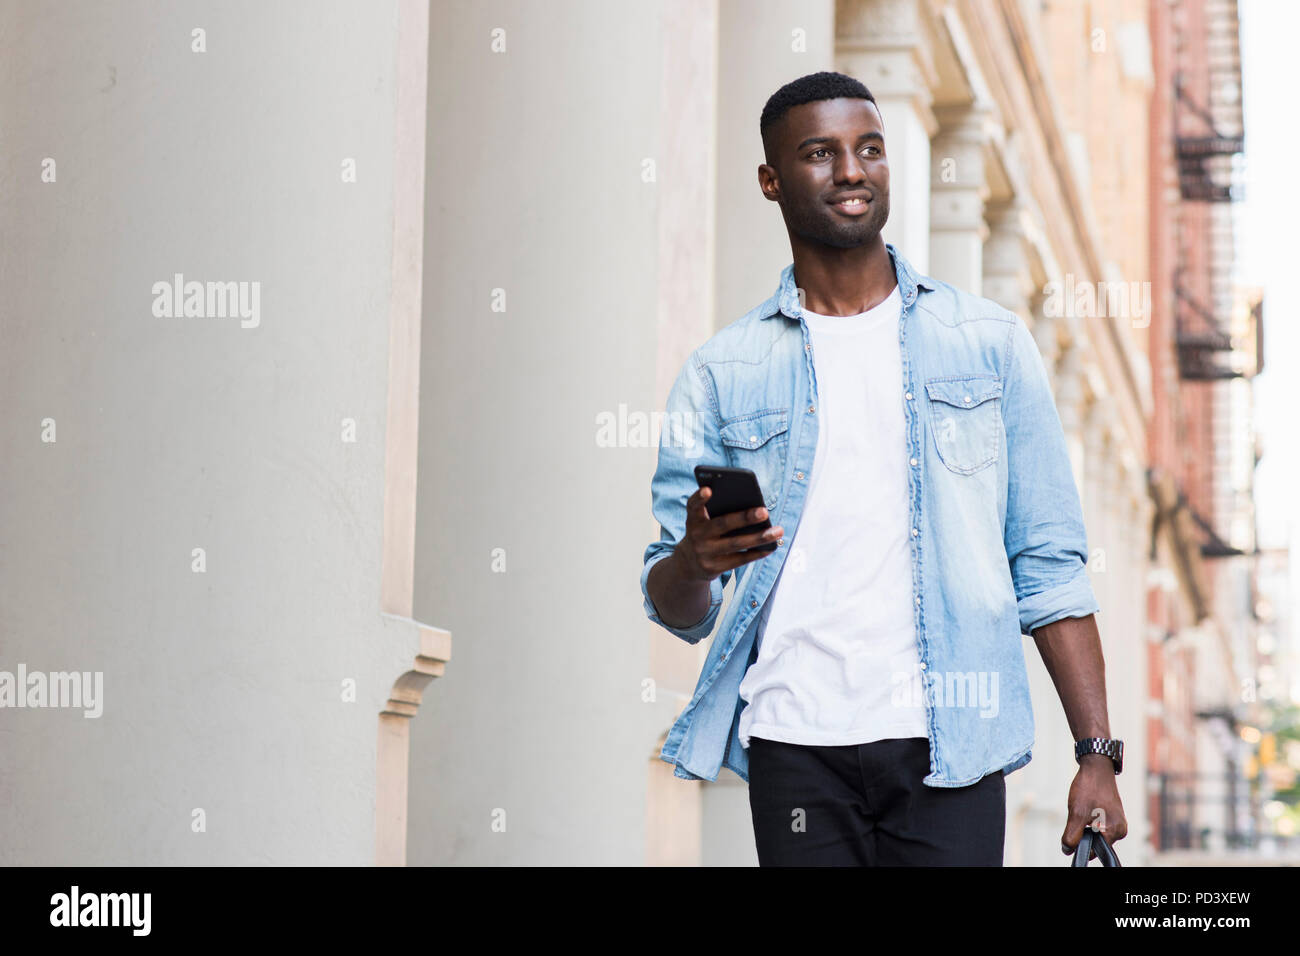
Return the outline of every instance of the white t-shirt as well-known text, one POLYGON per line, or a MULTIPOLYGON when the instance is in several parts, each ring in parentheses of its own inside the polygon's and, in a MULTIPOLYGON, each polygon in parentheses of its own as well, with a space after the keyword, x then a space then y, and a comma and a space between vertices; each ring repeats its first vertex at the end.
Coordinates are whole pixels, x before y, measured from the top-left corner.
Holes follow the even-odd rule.
POLYGON ((781 572, 759 617, 759 654, 739 686, 740 696, 747 702, 738 722, 742 745, 748 747, 751 736, 797 744, 846 745, 884 739, 928 736, 925 708, 920 696, 920 663, 913 612, 907 447, 899 335, 901 296, 898 287, 875 308, 854 316, 824 316, 804 310, 812 341, 819 435, 805 506, 781 572))

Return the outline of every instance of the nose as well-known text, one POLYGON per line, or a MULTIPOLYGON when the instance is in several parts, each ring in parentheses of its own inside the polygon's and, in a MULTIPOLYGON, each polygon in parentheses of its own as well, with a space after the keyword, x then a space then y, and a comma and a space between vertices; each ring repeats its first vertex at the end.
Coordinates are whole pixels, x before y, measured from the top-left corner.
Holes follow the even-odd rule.
POLYGON ((835 164, 835 182, 845 184, 854 184, 866 181, 866 175, 861 158, 853 150, 841 150, 835 164))

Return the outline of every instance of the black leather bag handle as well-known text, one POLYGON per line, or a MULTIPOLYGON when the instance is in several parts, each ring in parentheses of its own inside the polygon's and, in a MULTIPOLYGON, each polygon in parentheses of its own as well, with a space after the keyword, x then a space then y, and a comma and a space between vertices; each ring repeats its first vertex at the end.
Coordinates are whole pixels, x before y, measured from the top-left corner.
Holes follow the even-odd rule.
POLYGON ((1071 863, 1072 867, 1087 867, 1091 854, 1094 851, 1104 867, 1122 867, 1115 852, 1101 832, 1095 831, 1090 827, 1085 827, 1071 863))

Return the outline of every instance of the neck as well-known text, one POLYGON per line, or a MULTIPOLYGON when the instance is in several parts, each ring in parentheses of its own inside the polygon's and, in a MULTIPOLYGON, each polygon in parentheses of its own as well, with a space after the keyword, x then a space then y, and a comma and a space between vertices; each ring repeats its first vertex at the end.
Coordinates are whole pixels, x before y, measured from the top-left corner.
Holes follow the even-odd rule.
POLYGON ((858 247, 844 248, 798 243, 793 246, 795 284, 804 292, 804 307, 810 311, 829 316, 846 316, 859 314, 877 306, 891 293, 897 283, 893 263, 882 237, 878 235, 873 241, 858 247))

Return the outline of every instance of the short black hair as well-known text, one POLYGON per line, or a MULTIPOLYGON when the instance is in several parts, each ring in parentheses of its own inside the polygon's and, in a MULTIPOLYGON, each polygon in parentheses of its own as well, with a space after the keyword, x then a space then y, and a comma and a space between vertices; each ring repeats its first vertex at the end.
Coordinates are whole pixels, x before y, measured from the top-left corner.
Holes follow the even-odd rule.
POLYGON ((855 78, 839 72, 823 71, 803 76, 784 85, 769 97, 760 115, 760 133, 766 153, 768 132, 792 107, 816 101, 840 98, 862 98, 875 104, 875 99, 865 85, 855 78))

